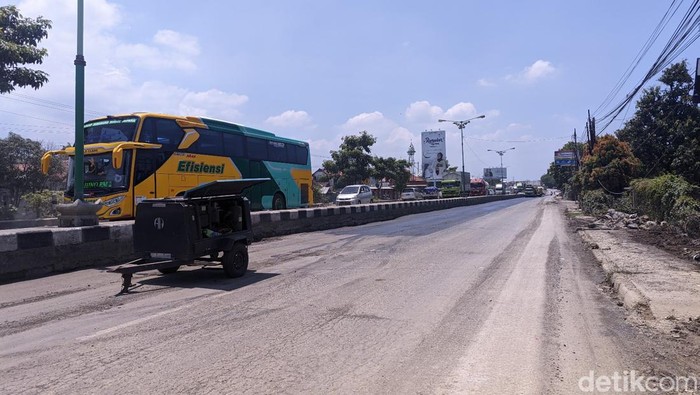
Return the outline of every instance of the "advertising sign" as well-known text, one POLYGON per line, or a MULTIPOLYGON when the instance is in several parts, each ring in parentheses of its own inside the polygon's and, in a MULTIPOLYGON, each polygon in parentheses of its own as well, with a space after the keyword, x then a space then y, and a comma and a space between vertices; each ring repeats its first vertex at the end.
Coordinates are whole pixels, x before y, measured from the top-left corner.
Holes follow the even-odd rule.
POLYGON ((571 150, 560 150, 555 152, 555 165, 560 166, 576 166, 576 158, 575 151, 571 150))
POLYGON ((507 168, 503 167, 503 168, 498 167, 496 168, 484 168, 484 178, 492 178, 503 179, 507 178, 507 168))
POLYGON ((427 180, 441 180, 447 168, 446 149, 445 131, 428 131, 422 132, 422 177, 427 180))

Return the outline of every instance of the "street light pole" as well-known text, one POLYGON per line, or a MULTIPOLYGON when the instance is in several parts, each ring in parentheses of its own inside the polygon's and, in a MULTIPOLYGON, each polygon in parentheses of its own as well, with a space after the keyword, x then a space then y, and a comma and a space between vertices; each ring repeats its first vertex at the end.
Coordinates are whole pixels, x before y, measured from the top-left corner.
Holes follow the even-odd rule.
POLYGON ((461 143, 461 148, 462 170, 462 174, 460 178, 461 179, 460 188, 462 193, 465 189, 465 182, 464 177, 466 173, 465 169, 464 150, 464 144, 463 142, 464 138, 463 131, 467 124, 469 124, 472 120, 477 119, 485 118, 485 115, 481 115, 476 117, 465 120, 453 120, 439 119, 438 122, 451 122, 455 125, 460 129, 461 143))
POLYGON ((486 151, 496 152, 500 157, 500 172, 501 178, 500 176, 503 192, 501 193, 505 195, 505 189, 506 189, 503 181, 504 177, 502 176, 504 175, 503 168, 503 156, 507 151, 516 149, 514 148, 516 147, 512 147, 504 150, 495 150, 489 149, 486 151))

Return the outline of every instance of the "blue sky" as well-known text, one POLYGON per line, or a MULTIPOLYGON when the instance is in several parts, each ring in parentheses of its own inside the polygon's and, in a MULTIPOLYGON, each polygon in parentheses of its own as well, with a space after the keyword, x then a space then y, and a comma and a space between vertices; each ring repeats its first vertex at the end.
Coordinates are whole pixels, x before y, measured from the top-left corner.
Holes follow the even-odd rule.
MULTIPOLYGON (((575 127, 583 136, 587 109, 594 113, 623 75, 669 7, 669 2, 642 0, 594 1, 394 1, 272 0, 268 1, 86 0, 85 5, 86 120, 102 115, 144 111, 215 117, 310 142, 313 166, 318 168, 345 136, 366 130, 377 138, 372 154, 404 158, 412 141, 420 155, 420 132, 443 129, 447 131, 447 158, 453 166, 461 167, 460 131, 452 124, 436 122, 441 118, 460 120, 485 115, 466 126, 464 144, 465 166, 475 177, 486 167, 499 167, 499 156, 487 149, 517 148, 503 156, 509 179, 539 179, 553 159, 553 152, 569 140, 575 127)), ((26 0, 14 3, 25 17, 43 16, 54 22, 48 38, 40 43, 50 52, 41 68, 50 74, 49 83, 39 90, 23 89, 0 96, 0 137, 11 131, 56 147, 74 141, 73 121, 77 2, 73 0, 26 0)), ((686 1, 613 104, 617 104, 645 74, 691 3, 686 1)), ((699 52, 695 43, 676 60, 688 59, 691 71, 699 52)), ((621 125, 622 118, 608 129, 612 132, 621 125)), ((632 116, 634 107, 620 115, 632 116)))

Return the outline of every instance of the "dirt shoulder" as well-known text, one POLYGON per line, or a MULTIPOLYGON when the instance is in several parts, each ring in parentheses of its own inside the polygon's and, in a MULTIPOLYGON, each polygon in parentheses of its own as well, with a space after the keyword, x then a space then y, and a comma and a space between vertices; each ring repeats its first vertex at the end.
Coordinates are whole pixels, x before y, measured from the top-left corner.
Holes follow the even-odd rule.
POLYGON ((667 333, 674 337, 700 336, 700 262, 693 260, 700 242, 679 234, 666 227, 652 225, 648 227, 626 226, 627 219, 606 221, 583 215, 575 202, 563 201, 571 225, 575 228, 601 265, 606 273, 611 286, 617 293, 622 303, 650 325, 667 333))

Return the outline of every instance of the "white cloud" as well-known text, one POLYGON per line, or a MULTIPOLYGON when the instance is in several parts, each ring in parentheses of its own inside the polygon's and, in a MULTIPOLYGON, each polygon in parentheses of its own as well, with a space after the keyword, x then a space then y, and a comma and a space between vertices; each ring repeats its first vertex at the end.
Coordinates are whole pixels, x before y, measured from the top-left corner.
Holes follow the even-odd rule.
POLYGON ((411 122, 428 123, 435 123, 443 114, 443 109, 438 106, 431 105, 428 101, 420 101, 411 103, 405 112, 406 119, 411 122))
POLYGON ((477 116, 477 112, 475 106, 471 103, 460 102, 456 104, 447 110, 444 114, 444 118, 455 120, 458 120, 470 118, 477 116))
POLYGON ((160 30, 154 35, 153 42, 159 45, 170 48, 184 55, 195 56, 200 53, 199 44, 196 37, 179 33, 171 30, 160 30))
POLYGON ((477 81, 477 85, 483 87, 492 87, 497 85, 493 82, 483 78, 478 80, 477 81))
POLYGON ((238 108, 248 101, 248 96, 228 93, 215 89, 202 92, 187 92, 181 100, 179 104, 179 109, 178 113, 213 117, 235 122, 240 118, 241 114, 238 108))
POLYGON ((115 52, 115 58, 121 61, 125 60, 135 66, 153 70, 175 69, 189 71, 195 70, 197 67, 193 59, 200 53, 198 41, 196 37, 182 34, 169 30, 161 30, 156 32, 153 38, 153 42, 156 46, 149 45, 141 43, 131 44, 126 43, 117 45, 115 52))
POLYGON ((557 69, 549 61, 541 60, 537 60, 532 65, 528 66, 517 75, 509 75, 505 77, 505 79, 511 81, 519 83, 534 83, 556 73, 557 69))
POLYGON ((314 126, 311 118, 307 112, 305 111, 288 110, 279 115, 268 117, 265 121, 266 124, 281 128, 309 128, 314 126))

